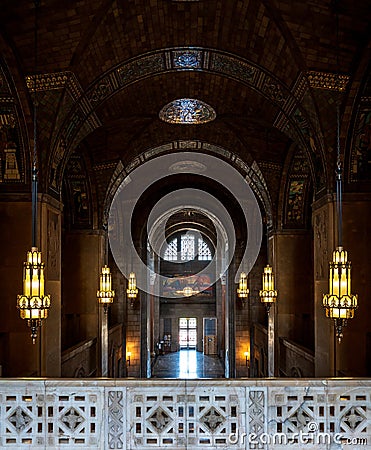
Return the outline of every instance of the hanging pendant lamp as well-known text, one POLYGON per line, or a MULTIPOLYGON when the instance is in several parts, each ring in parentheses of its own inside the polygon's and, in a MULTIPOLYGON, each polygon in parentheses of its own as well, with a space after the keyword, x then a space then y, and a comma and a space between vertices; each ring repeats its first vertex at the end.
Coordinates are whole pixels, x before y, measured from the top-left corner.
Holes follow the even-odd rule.
POLYGON ((333 259, 329 264, 329 293, 323 296, 323 305, 327 317, 334 320, 336 337, 340 343, 343 336, 343 329, 346 325, 348 320, 354 318, 354 313, 358 306, 358 296, 351 294, 351 263, 348 259, 347 251, 344 250, 342 243, 342 169, 340 157, 340 122, 339 105, 337 108, 337 157, 336 180, 337 227, 337 236, 338 244, 333 253, 333 259))
POLYGON ((248 299, 249 291, 248 287, 247 286, 247 276, 245 272, 241 272, 239 281, 239 285, 237 289, 237 294, 240 299, 241 299, 243 308, 246 304, 248 299))
POLYGON ((35 0, 35 27, 34 31, 35 51, 34 99, 33 109, 34 141, 33 151, 32 174, 32 248, 27 254, 23 269, 23 293, 17 296, 17 307, 19 311, 21 319, 27 320, 27 324, 31 329, 31 336, 33 344, 36 342, 39 327, 42 325, 42 321, 47 318, 51 302, 50 295, 46 295, 44 291, 45 278, 44 277, 44 264, 42 261, 42 256, 36 245, 38 224, 37 223, 37 194, 38 180, 37 157, 37 111, 36 84, 37 52, 38 10, 39 2, 35 0))

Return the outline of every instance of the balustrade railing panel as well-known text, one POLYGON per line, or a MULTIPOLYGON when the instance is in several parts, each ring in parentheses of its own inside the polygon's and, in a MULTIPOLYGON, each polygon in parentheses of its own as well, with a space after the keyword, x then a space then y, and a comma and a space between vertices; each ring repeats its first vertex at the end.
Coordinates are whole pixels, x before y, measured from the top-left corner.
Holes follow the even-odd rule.
POLYGON ((84 450, 127 449, 144 450, 151 449, 188 449, 193 450, 205 448, 286 450, 290 448, 297 449, 371 449, 371 380, 341 379, 322 380, 316 379, 230 380, 175 380, 31 379, 0 379, 0 449, 80 449, 84 450))

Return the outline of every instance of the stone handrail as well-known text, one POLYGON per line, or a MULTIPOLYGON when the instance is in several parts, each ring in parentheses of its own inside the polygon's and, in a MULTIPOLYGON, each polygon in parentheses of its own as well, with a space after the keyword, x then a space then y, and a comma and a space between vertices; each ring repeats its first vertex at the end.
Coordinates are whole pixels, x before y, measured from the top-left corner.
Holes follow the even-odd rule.
POLYGON ((149 380, 129 379, 0 379, 0 449, 72 449, 80 448, 84 450, 170 448, 195 449, 205 448, 246 449, 324 449, 351 448, 355 450, 371 448, 371 379, 253 379, 249 380, 215 379, 190 380, 178 379, 149 380))

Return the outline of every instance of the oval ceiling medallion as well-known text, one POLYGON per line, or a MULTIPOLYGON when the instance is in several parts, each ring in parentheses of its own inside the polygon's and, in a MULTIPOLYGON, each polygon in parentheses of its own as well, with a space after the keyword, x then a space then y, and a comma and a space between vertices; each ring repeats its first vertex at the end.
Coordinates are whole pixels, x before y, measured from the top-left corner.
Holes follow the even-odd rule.
POLYGON ((161 110, 159 114, 160 119, 168 123, 175 124, 201 124, 209 122, 216 118, 215 110, 209 105, 202 101, 196 99, 182 98, 173 101, 164 106, 161 110))
POLYGON ((181 161, 173 164, 169 167, 169 171, 171 172, 178 173, 199 173, 204 172, 207 168, 205 165, 199 162, 195 161, 181 161))

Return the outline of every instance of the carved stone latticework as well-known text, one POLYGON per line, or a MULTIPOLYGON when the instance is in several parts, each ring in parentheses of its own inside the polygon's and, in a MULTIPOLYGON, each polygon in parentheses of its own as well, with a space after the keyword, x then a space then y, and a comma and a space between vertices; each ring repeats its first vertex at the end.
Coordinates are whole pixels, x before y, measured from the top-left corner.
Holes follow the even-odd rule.
POLYGON ((304 430, 308 424, 310 422, 314 419, 313 418, 311 414, 307 409, 302 406, 301 406, 287 419, 287 423, 289 422, 292 426, 292 428, 294 432, 302 430, 304 430))
POLYGON ((367 420, 365 415, 366 413, 362 407, 352 407, 347 410, 347 412, 342 415, 341 420, 341 428, 345 431, 349 431, 353 432, 357 430, 363 431, 367 424, 365 423, 367 420))
POLYGON ((201 417, 200 421, 208 427, 208 428, 212 433, 218 429, 225 421, 226 420, 224 416, 213 407, 212 407, 201 417))
POLYGON ((120 449, 124 448, 125 437, 124 432, 124 416, 123 412, 124 408, 123 399, 123 391, 108 391, 108 443, 109 449, 120 449))
POLYGON ((263 444, 260 440, 259 437, 265 432, 266 428, 265 401, 265 392, 261 390, 250 390, 249 393, 249 436, 253 433, 256 438, 254 443, 251 443, 250 448, 257 449, 264 448, 263 444))
POLYGON ((70 431, 75 432, 79 425, 84 422, 84 418, 76 409, 72 408, 70 408, 61 416, 60 420, 70 431))
POLYGON ((148 419, 148 422, 156 429, 158 433, 161 433, 167 426, 171 421, 171 419, 169 415, 161 408, 157 408, 148 419))
POLYGON ((20 407, 18 406, 8 418, 8 420, 15 428, 18 433, 19 433, 26 430, 27 426, 32 422, 32 419, 27 412, 20 407))
POLYGON ((70 449, 80 448, 86 450, 120 449, 147 450, 155 448, 196 450, 221 448, 237 450, 255 449, 274 450, 294 449, 319 450, 340 448, 369 449, 371 444, 371 380, 339 379, 322 380, 312 379, 211 380, 105 380, 101 379, 69 380, 40 379, 36 380, 0 380, 0 448, 21 450, 70 449))

